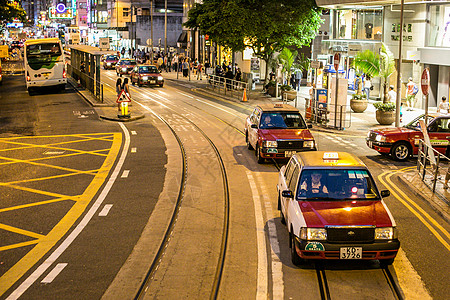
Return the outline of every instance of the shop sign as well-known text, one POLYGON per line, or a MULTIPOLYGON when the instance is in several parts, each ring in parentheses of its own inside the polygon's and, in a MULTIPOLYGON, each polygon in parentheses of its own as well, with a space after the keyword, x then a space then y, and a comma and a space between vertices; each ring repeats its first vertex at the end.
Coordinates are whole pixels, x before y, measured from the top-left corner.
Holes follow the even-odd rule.
POLYGON ((59 3, 57 7, 52 6, 52 7, 49 8, 49 14, 48 12, 49 18, 50 19, 73 19, 73 12, 72 8, 66 8, 63 3, 59 3))
POLYGON ((422 74, 421 79, 421 88, 423 95, 428 95, 429 91, 429 84, 430 80, 429 69, 427 68, 425 68, 422 74))
POLYGON ((313 61, 312 60, 310 64, 311 68, 317 69, 320 68, 320 61, 316 60, 313 61))
POLYGON ((102 37, 104 38, 99 38, 99 49, 104 49, 109 50, 110 46, 109 42, 109 38, 107 37, 102 37))
MULTIPOLYGON (((413 41, 412 32, 412 24, 404 24, 403 27, 403 41, 406 42, 411 42, 413 41)), ((394 23, 393 23, 391 27, 392 28, 391 32, 396 34, 392 34, 391 36, 391 40, 394 41, 399 41, 400 39, 400 24, 394 23)))

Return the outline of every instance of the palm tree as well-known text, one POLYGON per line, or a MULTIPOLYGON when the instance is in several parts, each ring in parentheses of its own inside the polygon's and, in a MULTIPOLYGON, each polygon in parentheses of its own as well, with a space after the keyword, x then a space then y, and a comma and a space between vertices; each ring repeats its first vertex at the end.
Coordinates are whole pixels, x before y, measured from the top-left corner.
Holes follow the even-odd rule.
POLYGON ((292 51, 287 48, 283 48, 283 49, 277 57, 278 62, 283 65, 282 69, 282 73, 283 72, 285 76, 285 80, 289 81, 292 72, 296 57, 297 57, 298 53, 297 51, 292 51))
POLYGON ((387 98, 388 80, 390 76, 395 70, 395 63, 393 54, 383 42, 380 53, 380 54, 375 53, 370 50, 366 50, 357 54, 355 57, 353 64, 355 67, 371 77, 371 78, 380 76, 383 80, 383 93, 382 97, 383 103, 387 103, 387 98))

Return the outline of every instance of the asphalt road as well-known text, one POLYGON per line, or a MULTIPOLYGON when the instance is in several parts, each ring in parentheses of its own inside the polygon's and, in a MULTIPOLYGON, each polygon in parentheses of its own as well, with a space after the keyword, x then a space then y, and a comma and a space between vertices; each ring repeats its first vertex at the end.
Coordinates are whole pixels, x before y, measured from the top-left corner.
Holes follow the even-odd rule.
MULTIPOLYGON (((122 298, 124 292, 131 299, 144 269, 148 266, 159 242, 179 185, 181 156, 179 146, 161 119, 171 125, 185 147, 188 179, 181 209, 169 243, 152 280, 148 284, 146 298, 209 298, 220 239, 220 230, 223 219, 223 189, 217 158, 206 137, 217 147, 225 166, 229 183, 230 209, 230 234, 219 298, 286 298, 291 299, 320 298, 318 274, 313 264, 298 268, 290 263, 287 230, 281 223, 276 203, 277 168, 272 164, 257 165, 254 151, 247 150, 242 132, 245 117, 255 103, 231 103, 218 98, 205 96, 188 86, 167 80, 164 88, 131 87, 132 98, 137 99, 132 109, 141 111, 147 118, 123 125, 98 119, 98 111, 86 104, 69 86, 63 94, 53 92, 29 97, 24 88, 23 77, 7 77, 0 89, 1 193, 0 206, 0 227, 2 235, 0 247, 0 287, 12 284, 0 299, 19 289, 21 285, 70 236, 99 199, 110 181, 116 176, 107 195, 83 230, 23 294, 23 299, 40 298, 63 299, 122 298), (27 269, 21 268, 24 274, 14 281, 5 275, 36 247, 36 241, 44 240, 79 203, 86 204, 73 224, 63 221, 67 226, 47 252, 27 269), (146 250, 148 257, 141 264, 135 261, 136 255, 146 250), (174 187, 173 193, 167 193, 167 187, 174 187), (20 146, 14 138, 22 139, 20 146)), ((364 160, 377 181, 379 189, 401 190, 406 194, 392 195, 385 200, 398 224, 402 249, 390 270, 406 299, 425 298, 445 299, 449 293, 448 224, 397 179, 404 167, 414 167, 414 161, 403 163, 394 162, 367 148, 362 136, 339 135, 312 130, 321 150, 350 151, 364 160)), ((331 299, 395 299, 392 291, 377 262, 328 262, 323 266, 331 299)), ((113 85, 116 77, 113 71, 103 71, 103 80, 113 85)))

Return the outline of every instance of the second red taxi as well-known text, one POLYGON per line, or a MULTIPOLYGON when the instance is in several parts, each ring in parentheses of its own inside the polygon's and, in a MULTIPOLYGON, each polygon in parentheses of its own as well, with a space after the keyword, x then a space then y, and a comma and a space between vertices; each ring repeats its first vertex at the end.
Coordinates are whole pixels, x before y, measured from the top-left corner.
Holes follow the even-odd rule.
POLYGON ((316 150, 316 146, 314 138, 309 130, 312 126, 306 124, 298 109, 290 105, 277 103, 275 104, 261 104, 257 106, 246 120, 244 128, 248 149, 255 149, 258 163, 262 163, 266 159, 286 159, 298 152, 316 150))
POLYGON ((120 76, 130 74, 133 69, 136 65, 137 64, 135 60, 133 59, 120 59, 116 65, 116 67, 115 65, 117 75, 120 76))
POLYGON ((382 266, 392 264, 400 246, 397 236, 396 223, 382 198, 391 195, 388 190, 379 192, 371 175, 365 164, 354 155, 344 152, 333 152, 315 151, 298 153, 289 160, 288 164, 280 169, 277 187, 278 195, 278 208, 281 212, 282 223, 286 224, 289 235, 289 246, 291 250, 291 260, 297 266, 307 260, 327 259, 342 260, 378 260, 382 266))
POLYGON ((163 88, 164 83, 164 79, 163 77, 158 70, 156 66, 152 65, 138 65, 133 68, 133 70, 130 75, 132 84, 134 85, 135 83, 139 86, 144 85, 158 85, 163 88))

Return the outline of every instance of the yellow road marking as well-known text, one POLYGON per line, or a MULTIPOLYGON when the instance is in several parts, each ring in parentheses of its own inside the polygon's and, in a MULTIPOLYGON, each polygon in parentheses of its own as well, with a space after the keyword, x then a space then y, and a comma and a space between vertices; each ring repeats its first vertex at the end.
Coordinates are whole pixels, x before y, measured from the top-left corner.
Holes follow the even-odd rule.
POLYGON ((0 247, 0 252, 3 251, 14 249, 15 249, 28 246, 35 244, 36 244, 40 241, 38 240, 31 240, 33 241, 29 241, 15 244, 6 246, 0 247))
MULTIPOLYGON (((62 167, 54 165, 39 163, 27 160, 16 159, 1 157, 3 159, 8 160, 12 162, 19 163, 24 163, 33 165, 38 166, 50 168, 59 170, 66 171, 74 173, 78 173, 81 172, 85 173, 88 171, 82 171, 74 169, 62 167)), ((93 173, 89 175, 96 175, 93 173)))
POLYGON ((68 197, 69 197, 75 201, 78 196, 71 196, 63 195, 46 191, 25 187, 20 186, 11 184, 6 184, 0 183, 0 186, 4 186, 11 187, 15 189, 29 192, 37 194, 44 195, 57 198, 68 197))
POLYGON ((53 203, 58 202, 70 200, 76 200, 71 197, 67 196, 69 197, 61 197, 61 198, 44 201, 37 202, 21 205, 0 209, 0 213, 4 212, 17 210, 31 207, 36 206, 44 205, 53 203))
POLYGON ((45 236, 40 234, 39 234, 26 230, 3 224, 0 223, 0 229, 1 229, 19 234, 35 238, 35 239, 39 239, 45 236))
MULTIPOLYGON (((64 174, 51 176, 38 178, 29 179, 16 181, 10 182, 4 184, 5 186, 15 184, 27 182, 33 182, 46 180, 60 178, 74 176, 87 174, 92 176, 96 174, 97 171, 98 173, 98 169, 96 170, 81 171, 77 172, 64 174)), ((1 183, 0 183, 1 186, 3 184, 1 183)))
MULTIPOLYGON (((26 160, 27 161, 37 161, 48 160, 58 158, 63 158, 73 156, 84 155, 87 153, 67 153, 69 154, 56 155, 54 156, 50 155, 46 157, 43 157, 26 160)), ((96 150, 88 153, 91 154, 99 154, 97 155, 102 156, 106 157, 108 155, 99 152, 109 151, 109 149, 102 149, 100 150, 96 150)), ((15 162, 9 162, 11 161, 7 162, 0 163, 0 165, 7 165, 17 163, 15 162)), ((5 158, 0 156, 0 159, 5 159, 5 158)))
POLYGON ((106 158, 98 172, 84 192, 73 206, 67 213, 46 236, 40 238, 38 242, 33 249, 28 252, 25 256, 6 272, 0 279, 0 296, 2 295, 50 250, 69 230, 82 214, 99 190, 105 181, 119 153, 122 142, 122 133, 113 133, 113 138, 111 148, 106 158))
POLYGON ((410 167, 399 170, 391 171, 387 171, 379 175, 378 178, 382 184, 386 186, 397 199, 421 221, 450 252, 450 245, 425 218, 427 219, 436 227, 448 238, 450 238, 449 232, 444 229, 440 224, 411 199, 392 182, 390 178, 395 174, 415 167, 410 167), (386 176, 386 180, 389 184, 389 185, 382 179, 386 176))

